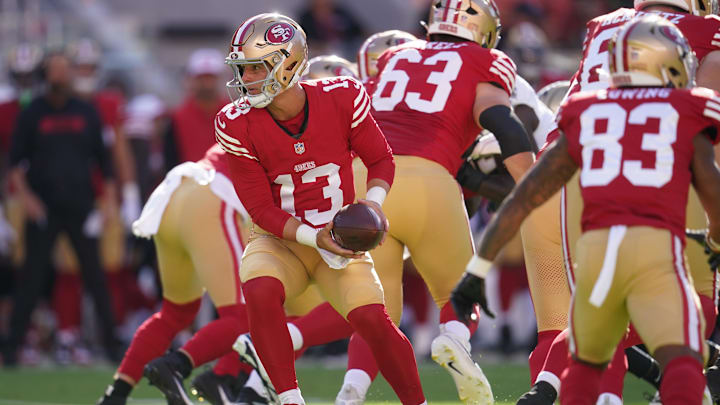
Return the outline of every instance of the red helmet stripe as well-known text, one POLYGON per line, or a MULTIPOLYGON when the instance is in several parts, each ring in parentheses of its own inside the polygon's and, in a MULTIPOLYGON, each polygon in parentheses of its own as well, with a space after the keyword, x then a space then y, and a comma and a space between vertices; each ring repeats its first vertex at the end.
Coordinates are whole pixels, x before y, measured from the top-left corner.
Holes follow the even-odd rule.
POLYGON ((242 51, 242 40, 246 32, 251 25, 258 19, 263 15, 259 15, 254 17, 253 17, 245 22, 244 24, 240 26, 236 32, 236 34, 233 38, 232 45, 238 45, 238 51, 242 51))
POLYGON ((455 15, 454 16, 453 23, 458 23, 459 16, 460 12, 460 8, 462 4, 462 0, 457 0, 457 4, 454 11, 455 15))
POLYGON ((452 0, 444 0, 444 6, 445 8, 442 20, 445 22, 447 21, 449 11, 450 7, 450 4, 452 0))
POLYGON ((624 72, 628 72, 629 68, 628 60, 629 58, 628 39, 633 29, 637 26, 637 22, 628 27, 622 40, 622 45, 623 47, 622 52, 623 64, 623 68, 624 72))

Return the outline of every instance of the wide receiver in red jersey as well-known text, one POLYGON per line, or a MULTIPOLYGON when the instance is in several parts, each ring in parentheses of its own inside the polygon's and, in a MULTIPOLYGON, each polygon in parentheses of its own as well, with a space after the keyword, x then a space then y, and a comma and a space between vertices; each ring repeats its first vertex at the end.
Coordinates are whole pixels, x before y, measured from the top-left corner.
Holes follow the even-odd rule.
POLYGON ((384 218, 381 207, 394 176, 394 164, 389 147, 370 113, 370 99, 359 82, 351 78, 339 78, 320 81, 298 82, 307 62, 307 46, 304 31, 294 20, 278 14, 261 14, 247 20, 234 34, 226 62, 233 68, 234 78, 228 85, 234 100, 216 116, 216 139, 226 151, 231 177, 239 198, 250 214, 254 225, 240 270, 253 343, 282 404, 305 404, 295 377, 293 347, 285 322, 282 302, 303 293, 312 279, 323 295, 369 343, 384 375, 404 404, 425 404, 411 345, 390 319, 383 304, 383 291, 368 254, 344 249, 335 243, 330 234, 334 213, 355 200, 350 151, 357 153, 368 167, 368 200, 361 200, 384 218), (240 107, 245 101, 253 107, 240 107))
MULTIPOLYGON (((402 298, 401 288, 404 246, 408 249, 436 304, 441 310, 441 334, 432 343, 432 355, 454 378, 461 401, 468 403, 492 403, 490 384, 469 354, 471 329, 457 319, 448 300, 453 287, 461 277, 474 248, 461 191, 454 177, 463 161, 461 157, 482 128, 492 131, 499 140, 505 164, 512 175, 519 176, 533 163, 531 144, 522 124, 512 112, 510 102, 515 80, 515 65, 505 54, 492 48, 498 39, 500 23, 495 4, 488 0, 436 0, 431 4, 428 25, 428 41, 419 40, 404 43, 383 53, 378 62, 378 76, 373 96, 373 113, 392 148, 398 169, 395 184, 384 206, 391 224, 388 237, 384 244, 371 253, 385 292, 385 301, 392 320, 400 321, 402 298)), ((361 404, 371 379, 376 373, 368 363, 367 348, 358 336, 353 336, 349 349, 349 370, 342 389, 336 400, 337 404, 361 404)), ((364 195, 363 182, 358 182, 357 195, 364 195)), ((473 289, 484 294, 484 280, 473 289)))
MULTIPOLYGON (((710 225, 707 241, 711 249, 720 251, 716 241, 720 236, 720 173, 714 163, 711 139, 716 141, 720 120, 715 108, 718 93, 705 89, 685 89, 693 84, 696 61, 687 41, 676 27, 658 16, 642 16, 623 27, 609 44, 611 89, 573 95, 562 107, 558 121, 561 135, 511 194, 487 229, 481 242, 478 263, 485 268, 518 228, 528 213, 552 196, 580 167, 580 185, 585 204, 582 216, 583 234, 578 243, 578 263, 570 319, 572 361, 562 378, 561 404, 594 404, 597 398, 602 370, 611 358, 631 321, 653 355, 658 359, 665 372, 660 388, 663 404, 701 404, 705 382, 702 372, 703 357, 707 354, 703 338, 704 320, 683 259, 686 203, 689 185, 692 181, 708 214, 710 225)), ((453 302, 460 313, 470 316, 472 307, 454 295, 453 302)))

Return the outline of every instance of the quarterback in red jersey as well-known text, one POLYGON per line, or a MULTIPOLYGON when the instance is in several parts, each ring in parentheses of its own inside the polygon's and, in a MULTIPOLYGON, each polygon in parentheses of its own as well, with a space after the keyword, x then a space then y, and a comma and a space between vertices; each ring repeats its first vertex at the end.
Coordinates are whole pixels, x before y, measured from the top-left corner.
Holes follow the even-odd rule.
MULTIPOLYGON (((518 176, 532 164, 531 144, 522 124, 512 112, 510 102, 515 80, 515 65, 505 54, 493 48, 498 39, 500 20, 494 3, 489 0, 435 0, 429 9, 428 39, 406 42, 383 53, 378 60, 376 86, 372 94, 373 114, 392 147, 398 169, 394 186, 383 206, 391 224, 386 242, 371 253, 385 292, 385 301, 392 319, 399 322, 402 308, 403 251, 407 247, 436 304, 441 310, 441 333, 432 344, 432 357, 454 377, 461 401, 468 403, 489 403, 492 399, 491 387, 482 372, 469 355, 471 328, 458 320, 447 300, 473 253, 473 243, 461 191, 454 177, 463 161, 462 156, 483 128, 492 131, 499 139, 504 161, 511 174, 518 176)), ((336 402, 347 405, 362 403, 370 381, 377 373, 365 362, 369 357, 361 338, 352 337, 349 349, 349 370, 336 402)), ((359 181, 356 190, 361 197, 366 192, 359 181)), ((481 281, 476 288, 485 291, 481 281)))
MULTIPOLYGON (((705 382, 702 369, 703 358, 707 353, 703 338, 704 320, 683 259, 685 212, 688 189, 692 181, 708 213, 710 228, 707 239, 710 250, 720 250, 716 241, 720 236, 720 172, 715 165, 712 149, 720 124, 717 108, 718 93, 705 89, 687 89, 693 85, 696 61, 687 41, 675 26, 658 16, 642 16, 623 27, 609 45, 612 89, 572 96, 560 110, 558 124, 562 133, 506 201, 486 230, 479 249, 478 267, 489 267, 492 259, 518 228, 527 214, 551 196, 580 168, 580 185, 585 204, 582 216, 582 236, 578 243, 578 263, 570 317, 572 362, 562 377, 561 404, 594 404, 597 398, 602 370, 611 359, 631 320, 651 352, 665 370, 659 392, 664 404, 701 404, 705 382), (655 322, 660 315, 665 322, 655 322)), ((469 316, 472 312, 464 298, 453 295, 453 300, 460 312, 469 316)))
POLYGON ((233 68, 234 78, 228 85, 233 101, 216 116, 216 139, 226 152, 232 180, 238 196, 250 214, 254 224, 240 271, 250 324, 250 335, 281 404, 304 404, 295 376, 293 346, 284 320, 283 301, 303 293, 312 279, 323 295, 369 343, 384 375, 404 405, 425 403, 411 345, 390 319, 383 304, 383 292, 368 253, 345 250, 335 243, 330 235, 333 217, 343 206, 355 202, 351 150, 368 166, 368 197, 360 202, 370 206, 384 219, 381 206, 394 178, 394 164, 389 147, 370 113, 370 99, 358 80, 344 77, 319 81, 299 82, 307 62, 307 46, 304 31, 294 20, 278 14, 261 14, 246 20, 234 34, 226 62, 233 68))

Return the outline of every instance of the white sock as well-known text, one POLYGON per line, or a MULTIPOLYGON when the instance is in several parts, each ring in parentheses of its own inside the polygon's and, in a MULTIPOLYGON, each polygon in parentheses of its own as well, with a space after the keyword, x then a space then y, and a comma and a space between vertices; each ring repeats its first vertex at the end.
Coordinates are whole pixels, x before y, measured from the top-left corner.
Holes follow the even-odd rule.
POLYGON ((453 335, 457 339, 464 343, 469 342, 470 338, 470 331, 466 325, 461 322, 457 321, 450 321, 443 324, 443 332, 453 335))
POLYGON ((252 389, 261 396, 266 397, 265 387, 257 371, 253 370, 250 375, 245 385, 246 386, 252 389))
POLYGON ((351 369, 346 372, 344 378, 343 385, 348 384, 353 385, 361 396, 365 396, 372 382, 370 376, 364 371, 360 369, 351 369))
POLYGON ((302 334, 299 329, 295 325, 291 323, 287 323, 287 327, 292 341, 294 351, 297 351, 303 348, 304 340, 302 334))
POLYGON ((538 375, 536 379, 535 384, 542 381, 549 383, 556 391, 559 398, 560 390, 560 379, 553 373, 546 371, 541 371, 538 375))
POLYGON ((295 404, 304 405, 305 403, 304 399, 303 399, 301 394, 299 388, 283 391, 278 396, 281 404, 295 404))
POLYGON ((616 395, 611 393, 603 393, 598 397, 597 404, 608 405, 622 405, 623 403, 622 399, 616 395))

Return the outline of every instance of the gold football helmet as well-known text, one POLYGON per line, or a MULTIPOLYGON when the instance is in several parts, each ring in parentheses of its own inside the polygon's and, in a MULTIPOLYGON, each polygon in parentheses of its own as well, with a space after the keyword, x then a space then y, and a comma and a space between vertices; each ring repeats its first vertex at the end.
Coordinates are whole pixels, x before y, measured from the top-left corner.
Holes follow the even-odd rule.
POLYGON ((228 55, 224 61, 232 68, 234 78, 226 84, 231 99, 238 107, 245 99, 251 107, 262 108, 268 105, 274 97, 296 84, 305 70, 308 57, 308 51, 305 33, 298 23, 288 17, 274 13, 265 13, 254 16, 243 23, 235 32, 232 38, 228 55), (242 78, 245 68, 253 65, 263 67, 267 73, 264 79, 247 83, 242 78), (251 94, 249 86, 261 84, 259 94, 251 94))
POLYGON ((349 61, 341 57, 334 55, 324 55, 315 57, 309 60, 307 68, 302 77, 303 80, 325 79, 326 78, 341 76, 349 76, 354 78, 358 77, 355 66, 349 61))
POLYGON ((537 93, 538 99, 544 103, 552 112, 556 114, 570 87, 571 82, 567 80, 561 80, 549 84, 540 89, 537 93))
POLYGON ((634 0, 634 6, 636 10, 642 10, 650 6, 656 5, 671 6, 676 7, 694 15, 703 16, 710 14, 718 14, 720 7, 718 0, 634 0))
POLYGON ((621 28, 610 41, 608 47, 610 76, 614 87, 656 86, 682 88, 694 86, 696 69, 698 63, 695 55, 681 31, 674 25, 665 19, 657 15, 646 15, 632 19, 621 28))
POLYGON ((431 6, 428 21, 428 34, 443 34, 455 36, 476 42, 486 48, 494 48, 499 39, 501 27, 499 12, 493 0, 434 0, 431 6))
POLYGON ((375 76, 378 74, 377 61, 382 53, 391 47, 412 41, 417 40, 415 36, 406 32, 398 30, 389 30, 374 34, 365 40, 358 52, 357 61, 360 78, 362 81, 375 76))

